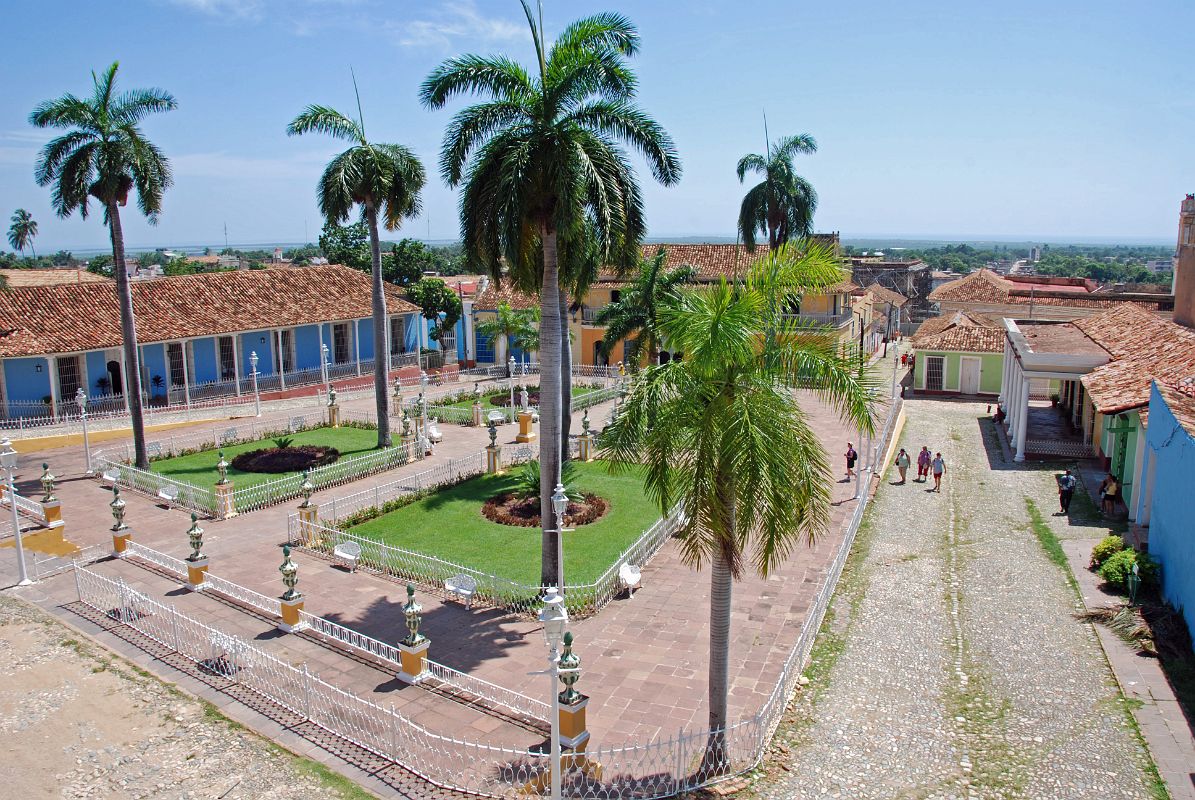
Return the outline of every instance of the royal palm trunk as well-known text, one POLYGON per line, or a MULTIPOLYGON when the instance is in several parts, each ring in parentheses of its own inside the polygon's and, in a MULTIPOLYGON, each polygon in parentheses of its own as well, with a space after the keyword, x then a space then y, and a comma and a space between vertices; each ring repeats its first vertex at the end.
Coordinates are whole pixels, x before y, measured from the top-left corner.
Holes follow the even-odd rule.
POLYGON ((370 238, 372 269, 372 309, 375 395, 378 429, 378 448, 390 447, 391 441, 387 402, 387 393, 388 377, 386 369, 386 351, 385 326, 386 309, 383 285, 379 237, 377 223, 377 212, 372 203, 367 202, 365 206, 370 238))
POLYGON ((551 498, 555 485, 560 480, 561 458, 561 332, 559 274, 556 232, 546 224, 541 224, 544 264, 541 297, 541 354, 543 358, 540 377, 540 488, 542 541, 541 562, 541 583, 546 586, 558 586, 562 576, 557 574, 557 561, 560 545, 560 534, 557 528, 551 498))
POLYGON ((113 250, 113 266, 120 311, 124 358, 125 399, 130 413, 134 444, 135 467, 144 470, 149 469, 145 440, 140 364, 130 283, 126 268, 124 243, 118 204, 114 199, 107 203, 110 232, 113 250))

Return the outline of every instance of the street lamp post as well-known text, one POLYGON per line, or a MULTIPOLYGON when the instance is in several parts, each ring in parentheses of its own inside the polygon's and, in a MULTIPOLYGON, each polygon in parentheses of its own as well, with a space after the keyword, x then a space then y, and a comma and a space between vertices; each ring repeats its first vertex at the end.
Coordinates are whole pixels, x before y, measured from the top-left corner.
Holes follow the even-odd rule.
POLYGON ((321 368, 323 383, 327 386, 329 383, 329 373, 328 369, 329 361, 329 346, 325 343, 321 345, 321 368))
POLYGON ((18 563, 19 576, 18 585, 28 585, 32 583, 28 576, 23 547, 22 535, 18 516, 17 503, 17 496, 15 484, 15 473, 17 466, 17 453, 8 438, 4 437, 0 442, 0 467, 7 472, 8 491, 12 514, 12 523, 14 531, 15 547, 18 563))
POLYGON ((550 676, 551 712, 551 732, 550 759, 551 781, 551 800, 560 800, 562 779, 561 771, 560 708, 557 687, 559 676, 559 651, 569 619, 564 600, 555 587, 549 587, 543 600, 544 604, 539 614, 539 620, 543 625, 545 638, 549 649, 549 668, 546 673, 550 676))
POLYGON ((76 392, 76 400, 79 408, 82 427, 83 442, 85 454, 86 475, 92 475, 93 473, 89 444, 89 435, 87 421, 87 398, 85 390, 80 386, 76 392))
POLYGON ((899 360, 899 345, 894 346, 892 373, 892 381, 891 396, 894 400, 897 396, 897 384, 896 380, 899 360))
POLYGON ((565 587, 563 564, 563 534, 566 530, 563 521, 565 512, 569 502, 562 483, 557 483, 551 497, 551 502, 556 520, 556 528, 555 532, 557 540, 557 573, 556 580, 562 594, 564 593, 565 587))
POLYGON ((255 416, 260 417, 261 413, 260 395, 258 384, 258 372, 257 367, 259 362, 259 358, 255 351, 251 351, 250 358, 251 374, 255 399, 255 416))

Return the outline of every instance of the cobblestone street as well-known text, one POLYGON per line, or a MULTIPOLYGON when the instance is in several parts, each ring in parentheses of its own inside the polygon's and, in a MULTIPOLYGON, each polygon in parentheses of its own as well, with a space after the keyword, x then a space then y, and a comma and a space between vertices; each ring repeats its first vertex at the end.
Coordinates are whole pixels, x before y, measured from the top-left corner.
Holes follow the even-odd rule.
POLYGON ((781 798, 1138 798, 1158 797, 1147 755, 1092 628, 1074 618, 1079 602, 1066 574, 1048 558, 1030 526, 1030 501, 1060 538, 1090 537, 1090 532, 1058 516, 1053 471, 1041 465, 1014 465, 1004 459, 983 405, 919 400, 907 403, 908 418, 901 444, 914 456, 923 444, 943 453, 948 469, 939 495, 915 480, 899 486, 895 467, 884 476, 814 653, 809 686, 778 732, 774 776, 755 787, 762 796, 781 798))

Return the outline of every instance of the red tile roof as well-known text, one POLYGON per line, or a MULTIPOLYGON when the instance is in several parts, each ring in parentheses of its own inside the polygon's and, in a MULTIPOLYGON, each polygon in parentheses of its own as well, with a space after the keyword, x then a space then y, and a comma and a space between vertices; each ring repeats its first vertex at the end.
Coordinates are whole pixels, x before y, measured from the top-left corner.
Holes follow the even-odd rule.
POLYGON ((1089 283, 1046 283, 1031 276, 1018 276, 1013 279, 1002 277, 986 269, 982 269, 957 280, 948 282, 933 290, 927 298, 932 302, 945 302, 1008 305, 1047 305, 1079 308, 1108 309, 1124 305, 1134 305, 1147 310, 1159 310, 1164 296, 1157 302, 1135 298, 1122 298, 1114 295, 1096 294, 1089 283))
POLYGON ((111 278, 81 269, 61 268, 50 268, 46 269, 0 269, 0 277, 6 281, 9 288, 17 288, 33 286, 49 286, 112 282, 111 278))
MULTIPOLYGON (((745 246, 736 244, 678 244, 655 243, 642 245, 642 257, 653 258, 662 246, 666 251, 665 263, 667 270, 687 265, 696 269, 696 282, 712 282, 724 277, 730 279, 743 276, 752 263, 767 254, 766 247, 757 247, 754 253, 748 253, 745 246)), ((599 275, 599 280, 604 286, 609 282, 625 281, 628 276, 611 268, 604 268, 599 275)), ((826 291, 831 294, 850 292, 858 287, 849 280, 849 275, 844 268, 844 280, 826 291)))
POLYGON ((540 306, 539 296, 526 294, 512 287, 509 282, 503 282, 500 288, 491 281, 485 290, 478 295, 474 302, 474 309, 478 311, 492 311, 497 310, 500 304, 504 302, 517 311, 540 306))
POLYGON ((912 338, 914 349, 935 351, 999 353, 1004 351, 1005 333, 1000 324, 982 315, 956 312, 927 320, 921 324, 912 338))
MULTIPOLYGON (((341 265, 328 265, 210 273, 134 281, 131 286, 139 342, 147 343, 273 327, 286 327, 369 317, 371 313, 371 276, 341 265)), ((122 342, 115 282, 9 290, 0 294, 0 357, 29 356, 117 347, 122 342)), ((406 300, 397 286, 386 284, 387 310, 393 314, 416 312, 419 308, 406 300)))
POLYGON ((877 283, 871 283, 864 291, 870 294, 875 298, 894 307, 900 307, 908 302, 908 298, 901 294, 895 291, 882 286, 877 283))
POLYGON ((1097 410, 1106 414, 1142 407, 1148 403, 1151 380, 1175 383, 1195 373, 1195 331, 1160 318, 1132 304, 1122 304, 1114 309, 1072 323, 1113 356, 1113 360, 1085 375, 1081 380, 1090 395, 1097 410))
POLYGON ((1190 436, 1195 437, 1195 395, 1185 390, 1183 386, 1184 382, 1195 391, 1195 381, 1189 378, 1174 384, 1170 384, 1163 381, 1158 382, 1159 391, 1168 408, 1179 423, 1190 436))

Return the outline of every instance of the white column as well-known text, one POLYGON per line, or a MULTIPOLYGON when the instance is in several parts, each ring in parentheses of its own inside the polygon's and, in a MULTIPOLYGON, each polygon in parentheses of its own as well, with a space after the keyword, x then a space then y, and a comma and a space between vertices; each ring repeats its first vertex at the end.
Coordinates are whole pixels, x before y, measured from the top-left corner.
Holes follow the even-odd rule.
POLYGON ((241 374, 240 369, 239 354, 241 346, 241 337, 239 333, 232 336, 233 340, 234 372, 235 380, 235 395, 241 396, 241 374))
POLYGON ((1143 494, 1143 481, 1146 471, 1145 460, 1149 451, 1145 445, 1146 433, 1145 428, 1141 427, 1136 438, 1134 457, 1134 472, 1132 478, 1132 492, 1131 505, 1128 509, 1128 517, 1130 521, 1136 521, 1139 515, 1140 502, 1143 494))
MULTIPOLYGON (((324 366, 324 357, 323 353, 324 345, 324 340, 323 331, 324 325, 321 321, 317 326, 319 341, 318 364, 318 369, 320 370, 321 378, 324 378, 325 369, 324 366)), ((328 376, 328 380, 330 383, 330 376, 328 376)))
MULTIPOLYGON (((129 385, 127 375, 128 375, 125 351, 124 346, 120 346, 119 351, 121 367, 121 380, 122 384, 120 388, 122 397, 124 401, 124 409, 126 414, 130 413, 129 404, 129 385)), ((115 386, 112 390, 115 391, 115 386)))
POLYGON ((1082 419, 1082 407, 1084 396, 1084 389, 1079 379, 1073 382, 1073 400, 1072 423, 1076 428, 1080 426, 1082 419))
POLYGON ((187 354, 188 346, 191 343, 183 340, 180 344, 182 359, 184 383, 184 396, 185 404, 189 409, 190 405, 190 399, 189 386, 190 382, 189 361, 187 354))
POLYGON ((1011 437, 1012 433, 1015 429, 1016 418, 1019 411, 1017 401, 1020 395, 1019 390, 1019 378, 1020 374, 1019 365, 1014 360, 1014 364, 1010 367, 1009 382, 1009 390, 1006 397, 1006 432, 1011 437))
POLYGON ((51 414, 56 417, 60 406, 58 379, 59 370, 58 355, 47 357, 47 370, 49 374, 51 405, 51 414))
POLYGON ((387 383, 389 383, 389 376, 392 370, 392 355, 391 351, 392 331, 392 317, 388 312, 385 317, 384 333, 385 353, 385 363, 386 367, 387 383))
POLYGON ((356 376, 361 377, 360 344, 360 319, 354 321, 353 331, 354 339, 354 345, 356 365, 356 376))
POLYGON ((1029 398, 1029 382, 1022 372, 1021 388, 1019 404, 1020 408, 1017 424, 1016 451, 1015 461, 1020 462, 1025 460, 1029 398))
POLYGON ((1000 404, 1006 406, 1008 401, 1009 377, 1013 358, 1009 341, 1006 336, 1004 344, 1004 357, 1002 365, 1002 380, 998 399, 1000 404))

